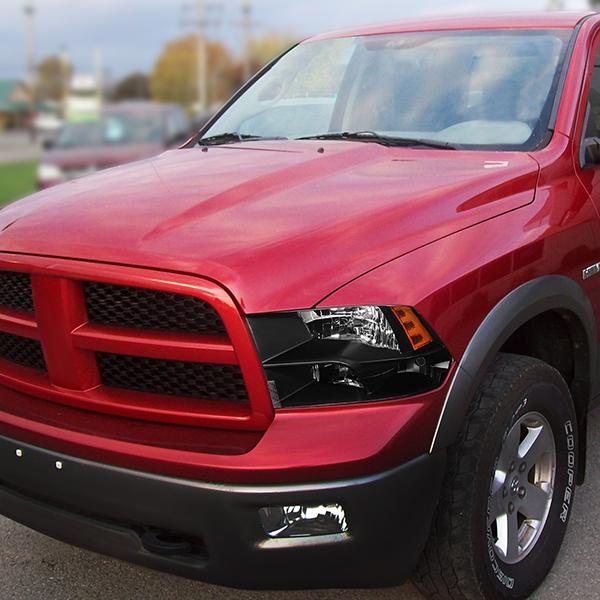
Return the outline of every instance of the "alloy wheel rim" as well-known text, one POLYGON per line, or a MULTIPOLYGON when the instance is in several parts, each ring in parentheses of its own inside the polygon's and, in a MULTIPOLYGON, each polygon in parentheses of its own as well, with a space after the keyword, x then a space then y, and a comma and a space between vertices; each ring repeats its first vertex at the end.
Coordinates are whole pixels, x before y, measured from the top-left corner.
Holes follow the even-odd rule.
POLYGON ((556 469, 556 446, 553 431, 547 419, 538 412, 529 412, 518 419, 511 428, 504 440, 494 471, 488 499, 488 525, 492 538, 496 555, 506 564, 516 564, 523 560, 535 546, 544 528, 552 502, 556 469))

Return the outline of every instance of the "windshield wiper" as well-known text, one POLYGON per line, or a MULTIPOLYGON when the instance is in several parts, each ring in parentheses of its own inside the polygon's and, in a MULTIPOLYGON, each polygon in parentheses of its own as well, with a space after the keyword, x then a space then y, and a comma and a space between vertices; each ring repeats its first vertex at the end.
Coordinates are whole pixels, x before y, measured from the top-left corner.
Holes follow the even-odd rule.
POLYGON ((202 146, 209 145, 219 145, 231 143, 236 143, 248 141, 269 140, 269 141, 278 140, 284 140, 289 139, 284 137, 269 137, 254 135, 242 134, 238 132, 228 132, 204 138, 200 138, 197 144, 202 146))
POLYGON ((352 141, 373 142, 388 146, 422 146, 439 149, 450 150, 456 150, 460 149, 460 145, 431 139, 389 136, 377 133, 373 131, 360 131, 358 132, 346 132, 328 133, 298 138, 300 140, 343 140, 352 141))

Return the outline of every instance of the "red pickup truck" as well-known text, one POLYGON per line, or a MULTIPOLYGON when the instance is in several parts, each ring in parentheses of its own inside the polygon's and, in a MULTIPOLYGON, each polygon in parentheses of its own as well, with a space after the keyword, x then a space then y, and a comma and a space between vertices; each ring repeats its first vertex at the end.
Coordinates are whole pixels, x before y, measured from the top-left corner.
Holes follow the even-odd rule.
POLYGON ((411 22, 322 35, 299 44, 259 73, 184 147, 141 162, 78 179, 34 195, 0 212, 0 513, 58 539, 147 566, 206 581, 246 588, 293 588, 394 585, 411 575, 430 598, 525 598, 542 582, 558 553, 586 465, 586 411, 598 399, 600 289, 600 16, 563 13, 411 22))

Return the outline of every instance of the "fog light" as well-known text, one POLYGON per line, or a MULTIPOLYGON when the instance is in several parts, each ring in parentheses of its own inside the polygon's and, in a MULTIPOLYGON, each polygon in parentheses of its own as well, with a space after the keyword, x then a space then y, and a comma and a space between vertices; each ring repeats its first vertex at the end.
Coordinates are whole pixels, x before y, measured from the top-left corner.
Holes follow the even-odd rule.
POLYGON ((285 506, 262 508, 259 512, 264 530, 271 538, 287 538, 337 534, 349 531, 344 510, 339 504, 330 504, 315 506, 285 506))

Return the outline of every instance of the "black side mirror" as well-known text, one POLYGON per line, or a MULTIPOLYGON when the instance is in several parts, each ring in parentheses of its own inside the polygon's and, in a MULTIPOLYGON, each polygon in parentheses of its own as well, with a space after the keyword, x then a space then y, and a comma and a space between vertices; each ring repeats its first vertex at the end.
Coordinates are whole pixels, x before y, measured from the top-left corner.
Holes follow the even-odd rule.
POLYGON ((580 162, 581 168, 589 168, 600 164, 600 138, 595 135, 597 132, 597 126, 593 114, 591 102, 588 102, 584 122, 584 128, 585 136, 582 141, 580 151, 580 162))
POLYGON ((596 137, 591 137, 589 138, 585 138, 583 144, 583 166, 588 167, 594 166, 600 164, 600 138, 596 137))
POLYGON ((43 142, 42 147, 43 145, 43 149, 48 150, 52 149, 55 145, 55 141, 52 139, 45 139, 43 142))

